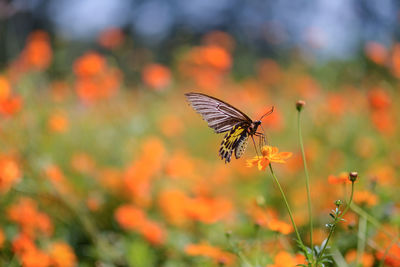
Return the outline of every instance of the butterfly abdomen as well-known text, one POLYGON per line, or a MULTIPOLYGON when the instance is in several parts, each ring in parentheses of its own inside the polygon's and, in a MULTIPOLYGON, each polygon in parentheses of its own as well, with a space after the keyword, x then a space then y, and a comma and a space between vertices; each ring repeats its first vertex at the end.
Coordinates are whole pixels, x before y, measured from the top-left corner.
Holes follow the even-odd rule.
POLYGON ((247 134, 243 134, 239 140, 235 148, 235 155, 236 159, 239 159, 244 153, 247 147, 248 143, 248 136, 247 134))

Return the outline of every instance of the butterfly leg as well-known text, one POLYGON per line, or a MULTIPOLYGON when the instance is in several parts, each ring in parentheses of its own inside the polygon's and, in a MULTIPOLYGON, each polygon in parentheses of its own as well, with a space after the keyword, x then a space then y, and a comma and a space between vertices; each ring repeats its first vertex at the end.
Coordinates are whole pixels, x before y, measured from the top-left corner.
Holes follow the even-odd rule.
MULTIPOLYGON (((257 131, 254 135, 258 137, 259 137, 259 149, 261 153, 261 148, 263 147, 265 139, 265 135, 262 133, 258 132, 257 131)), ((257 153, 258 155, 258 152, 257 153)))
POLYGON ((253 135, 251 135, 252 141, 253 141, 253 145, 254 145, 257 156, 259 157, 258 151, 255 143, 253 135))
POLYGON ((260 141, 262 145, 263 146, 267 144, 266 137, 263 133, 259 132, 256 132, 254 135, 259 137, 260 139, 260 141))

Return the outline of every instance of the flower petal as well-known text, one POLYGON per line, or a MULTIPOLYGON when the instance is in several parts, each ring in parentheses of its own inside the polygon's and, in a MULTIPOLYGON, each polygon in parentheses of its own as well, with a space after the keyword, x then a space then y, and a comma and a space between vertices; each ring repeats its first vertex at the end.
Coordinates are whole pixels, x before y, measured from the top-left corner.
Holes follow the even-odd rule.
POLYGON ((262 158, 262 159, 258 161, 258 168, 260 171, 264 171, 269 164, 269 160, 265 158, 262 158))
POLYGON ((252 159, 250 159, 246 161, 246 166, 249 167, 253 167, 257 165, 259 160, 259 157, 255 157, 252 159))
POLYGON ((291 157, 293 154, 292 152, 280 152, 279 155, 279 157, 283 159, 287 159, 291 157))

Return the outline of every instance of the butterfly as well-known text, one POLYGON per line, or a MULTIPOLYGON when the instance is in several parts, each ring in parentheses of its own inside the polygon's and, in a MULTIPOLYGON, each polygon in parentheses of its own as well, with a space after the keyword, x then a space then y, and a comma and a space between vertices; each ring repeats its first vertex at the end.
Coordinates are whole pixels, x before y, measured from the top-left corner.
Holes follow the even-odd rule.
POLYGON ((219 155, 226 163, 231 161, 232 154, 234 153, 236 159, 239 159, 243 154, 247 146, 249 137, 251 137, 255 147, 254 136, 260 137, 260 143, 265 143, 265 135, 262 133, 257 131, 259 126, 261 125, 261 119, 273 112, 273 108, 261 117, 260 120, 253 121, 244 113, 231 105, 214 97, 205 94, 192 92, 185 94, 186 98, 195 111, 201 115, 203 119, 207 122, 209 127, 213 129, 217 133, 222 133, 227 132, 220 146, 219 155))

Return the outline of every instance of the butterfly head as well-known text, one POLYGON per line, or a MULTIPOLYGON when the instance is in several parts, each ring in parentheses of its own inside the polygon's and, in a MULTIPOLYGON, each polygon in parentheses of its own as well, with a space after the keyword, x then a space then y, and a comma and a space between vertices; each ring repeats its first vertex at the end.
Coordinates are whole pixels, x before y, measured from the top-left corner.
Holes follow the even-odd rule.
POLYGON ((250 134, 254 134, 257 130, 260 125, 261 125, 261 121, 259 120, 255 121, 253 121, 250 126, 249 128, 249 132, 250 134))

